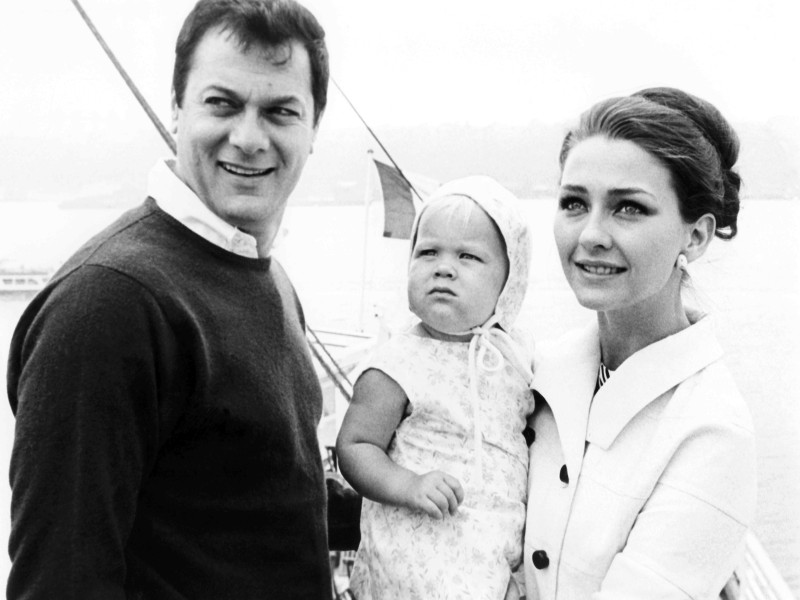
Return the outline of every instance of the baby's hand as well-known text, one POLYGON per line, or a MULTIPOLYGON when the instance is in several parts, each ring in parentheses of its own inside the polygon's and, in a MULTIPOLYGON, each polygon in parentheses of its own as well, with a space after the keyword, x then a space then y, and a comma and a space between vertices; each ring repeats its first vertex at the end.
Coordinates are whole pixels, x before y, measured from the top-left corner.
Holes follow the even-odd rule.
POLYGON ((406 505, 410 508, 423 511, 435 519, 443 519, 447 514, 454 515, 457 511, 458 505, 463 501, 464 493, 460 482, 455 478, 441 471, 434 471, 421 475, 415 475, 407 491, 407 500, 406 505))

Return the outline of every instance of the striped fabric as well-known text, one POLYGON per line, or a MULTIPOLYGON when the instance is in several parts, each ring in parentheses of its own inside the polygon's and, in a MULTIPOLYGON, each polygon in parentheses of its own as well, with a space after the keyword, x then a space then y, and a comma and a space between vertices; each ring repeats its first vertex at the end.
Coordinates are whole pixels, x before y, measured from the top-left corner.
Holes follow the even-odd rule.
POLYGON ((610 377, 613 372, 614 371, 610 371, 601 361, 598 371, 597 380, 595 389, 594 393, 596 394, 597 392, 602 386, 610 377))

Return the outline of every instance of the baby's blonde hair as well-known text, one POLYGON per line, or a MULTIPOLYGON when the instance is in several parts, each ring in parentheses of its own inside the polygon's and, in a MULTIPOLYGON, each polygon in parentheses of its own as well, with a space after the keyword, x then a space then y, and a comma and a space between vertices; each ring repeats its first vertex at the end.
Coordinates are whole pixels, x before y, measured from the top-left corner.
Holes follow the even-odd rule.
MULTIPOLYGON (((475 210, 483 212, 487 216, 502 245, 504 253, 508 254, 505 240, 500 229, 494 220, 478 203, 468 196, 460 194, 449 194, 435 199, 424 206, 420 217, 420 225, 423 218, 432 216, 435 214, 444 213, 448 227, 466 227, 475 210)), ((417 227, 412 245, 412 251, 416 244, 417 234, 419 227, 417 227)))

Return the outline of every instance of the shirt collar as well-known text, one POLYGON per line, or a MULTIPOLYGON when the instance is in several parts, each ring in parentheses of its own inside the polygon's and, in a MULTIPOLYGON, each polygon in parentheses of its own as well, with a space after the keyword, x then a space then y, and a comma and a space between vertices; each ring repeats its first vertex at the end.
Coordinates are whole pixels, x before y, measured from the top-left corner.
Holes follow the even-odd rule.
POLYGON ((162 159, 155 164, 149 174, 147 191, 161 209, 185 226, 208 241, 230 252, 250 258, 258 258, 256 239, 226 222, 211 211, 200 199, 174 172, 174 160, 162 159))

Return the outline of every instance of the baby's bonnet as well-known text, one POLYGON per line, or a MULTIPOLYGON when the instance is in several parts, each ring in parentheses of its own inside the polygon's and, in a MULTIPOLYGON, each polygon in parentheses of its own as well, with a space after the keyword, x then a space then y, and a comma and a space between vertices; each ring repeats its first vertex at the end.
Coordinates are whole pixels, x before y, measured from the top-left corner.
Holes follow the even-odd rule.
MULTIPOLYGON (((412 229, 411 242, 412 249, 415 242, 421 217, 425 210, 439 200, 452 196, 463 196, 472 200, 489 215, 496 225, 505 243, 509 264, 509 273, 505 284, 498 298, 494 313, 481 327, 471 330, 475 335, 479 335, 482 328, 490 329, 497 325, 506 333, 510 333, 520 312, 528 285, 531 254, 531 240, 528 226, 521 212, 519 200, 508 190, 491 177, 481 175, 465 177, 448 182, 439 187, 426 201, 416 218, 412 229)), ((502 347, 511 342, 505 340, 498 343, 496 338, 491 340, 512 363, 516 363, 516 357, 509 356, 510 352, 515 353, 529 365, 529 348, 524 348, 515 341, 513 350, 502 347)), ((515 364, 519 371, 521 366, 515 364)))

